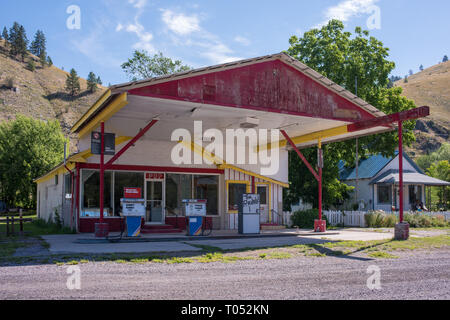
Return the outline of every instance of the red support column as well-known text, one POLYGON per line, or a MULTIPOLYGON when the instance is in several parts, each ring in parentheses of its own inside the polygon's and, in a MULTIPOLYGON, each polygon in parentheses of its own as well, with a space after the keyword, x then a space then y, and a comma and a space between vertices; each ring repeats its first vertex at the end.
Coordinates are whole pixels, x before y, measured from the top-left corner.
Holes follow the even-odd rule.
POLYGON ((100 223, 103 223, 103 218, 104 218, 103 214, 104 204, 104 122, 101 122, 101 144, 100 165, 100 223))
POLYGON ((76 199, 77 217, 77 230, 79 233, 80 229, 80 167, 79 163, 76 163, 76 199))
POLYGON ((402 121, 398 122, 399 153, 398 158, 399 156, 399 200, 400 204, 399 205, 399 223, 395 227, 394 236, 396 240, 407 240, 409 237, 409 224, 403 221, 403 213, 404 207, 403 200, 404 196, 403 183, 403 134, 402 121))
POLYGON ((402 121, 398 122, 398 128, 399 148, 399 193, 400 191, 399 198, 400 203, 399 206, 399 222, 402 223, 403 221, 403 203, 404 205, 403 198, 404 193, 403 190, 403 147, 402 142, 403 144, 402 133, 402 121))
POLYGON ((104 207, 104 173, 105 169, 104 160, 104 122, 101 122, 101 143, 100 166, 100 222, 95 224, 95 237, 106 237, 109 232, 109 227, 108 223, 104 223, 104 217, 103 213, 104 207))

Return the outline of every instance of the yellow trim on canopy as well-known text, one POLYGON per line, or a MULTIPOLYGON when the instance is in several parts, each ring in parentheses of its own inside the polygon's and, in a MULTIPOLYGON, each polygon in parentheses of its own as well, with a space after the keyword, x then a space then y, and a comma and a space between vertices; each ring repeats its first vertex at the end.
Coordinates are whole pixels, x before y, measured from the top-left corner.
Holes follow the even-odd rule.
MULTIPOLYGON (((347 125, 342 126, 329 129, 323 130, 292 138, 291 139, 294 143, 296 145, 308 142, 340 135, 348 133, 347 125)), ((257 146, 257 150, 259 151, 273 148, 270 142, 269 144, 257 146)), ((285 147, 287 144, 287 140, 280 140, 279 143, 279 148, 285 147)))
POLYGON ((122 93, 116 98, 103 110, 93 119, 86 124, 78 133, 78 138, 81 138, 92 131, 94 129, 99 126, 101 122, 105 122, 109 119, 116 113, 128 104, 127 97, 127 93, 122 93))
POLYGON ((208 160, 218 166, 219 169, 230 169, 241 172, 250 176, 264 180, 281 186, 289 189, 289 184, 281 182, 259 174, 246 170, 242 169, 238 167, 227 163, 222 159, 211 153, 207 151, 202 147, 198 145, 193 142, 189 143, 184 141, 178 141, 182 144, 190 149, 208 160))
MULTIPOLYGON (((92 157, 91 148, 71 156, 66 160, 66 164, 69 169, 72 170, 75 168, 75 163, 86 163, 88 158, 92 157)), ((54 175, 64 173, 65 169, 64 164, 62 164, 57 167, 53 169, 45 175, 34 180, 37 183, 42 183, 51 179, 54 175)), ((120 136, 115 139, 115 145, 117 146, 123 143, 132 139, 132 137, 124 136, 120 136)))
POLYGON ((71 133, 73 133, 90 117, 94 112, 98 110, 98 109, 111 95, 111 90, 108 89, 94 104, 79 120, 75 123, 71 130, 71 133))

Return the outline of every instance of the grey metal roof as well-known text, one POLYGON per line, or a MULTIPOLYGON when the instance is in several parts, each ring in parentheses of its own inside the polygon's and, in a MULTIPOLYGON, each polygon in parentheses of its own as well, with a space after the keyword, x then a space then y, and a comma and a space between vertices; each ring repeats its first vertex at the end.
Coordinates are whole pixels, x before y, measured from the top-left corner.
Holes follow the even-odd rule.
MULTIPOLYGON (((406 171, 403 174, 403 184, 423 184, 429 186, 450 186, 450 182, 448 182, 431 177, 427 175, 416 172, 406 171)), ((385 173, 371 181, 370 184, 399 184, 399 170, 390 170, 385 173)))

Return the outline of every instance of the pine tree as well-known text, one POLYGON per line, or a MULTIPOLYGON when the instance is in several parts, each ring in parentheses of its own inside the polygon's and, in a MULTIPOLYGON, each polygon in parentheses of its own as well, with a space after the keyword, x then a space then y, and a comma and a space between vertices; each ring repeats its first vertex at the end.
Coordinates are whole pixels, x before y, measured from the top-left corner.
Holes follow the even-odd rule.
POLYGON ((46 49, 46 38, 44 34, 41 30, 38 30, 35 35, 35 38, 30 47, 30 52, 40 58, 40 60, 43 65, 45 64, 46 56, 47 56, 46 49))
POLYGON ((48 66, 52 66, 53 64, 53 62, 50 56, 47 56, 46 61, 46 62, 48 66))
POLYGON ((443 62, 447 62, 448 61, 448 57, 446 54, 443 59, 443 62))
POLYGON ((98 83, 96 84, 102 85, 102 81, 99 75, 96 81, 98 83))
POLYGON ((87 87, 90 92, 93 93, 97 90, 97 79, 96 75, 92 72, 90 72, 87 79, 87 87))
POLYGON ((423 65, 420 65, 419 69, 421 70, 419 71, 423 71, 424 69, 423 65))
POLYGON ((10 43, 11 48, 10 51, 10 55, 14 57, 18 55, 20 55, 22 59, 23 62, 27 54, 28 38, 27 40, 26 32, 23 26, 16 22, 14 22, 13 26, 10 30, 8 39, 10 43))
POLYGON ((76 71, 72 68, 69 75, 67 75, 66 84, 66 89, 72 97, 73 97, 80 92, 80 85, 79 78, 76 71))
POLYGON ((5 41, 5 47, 7 47, 9 38, 7 29, 5 26, 3 29, 2 36, 5 41))

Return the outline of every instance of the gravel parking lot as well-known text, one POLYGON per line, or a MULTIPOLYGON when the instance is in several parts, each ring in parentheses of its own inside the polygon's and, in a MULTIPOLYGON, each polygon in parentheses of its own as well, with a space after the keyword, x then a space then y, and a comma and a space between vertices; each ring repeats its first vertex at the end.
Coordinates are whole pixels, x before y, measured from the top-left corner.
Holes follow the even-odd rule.
POLYGON ((0 299, 154 299, 158 300, 167 299, 327 299, 450 299, 450 249, 445 249, 427 251, 401 252, 398 259, 355 259, 351 257, 297 257, 289 259, 251 260, 232 263, 181 263, 183 264, 93 262, 77 265, 81 272, 81 290, 68 290, 66 283, 68 278, 67 269, 72 266, 48 264, 0 267, 0 299), (372 265, 379 266, 381 274, 381 290, 370 290, 366 284, 368 277, 367 268, 372 265))

